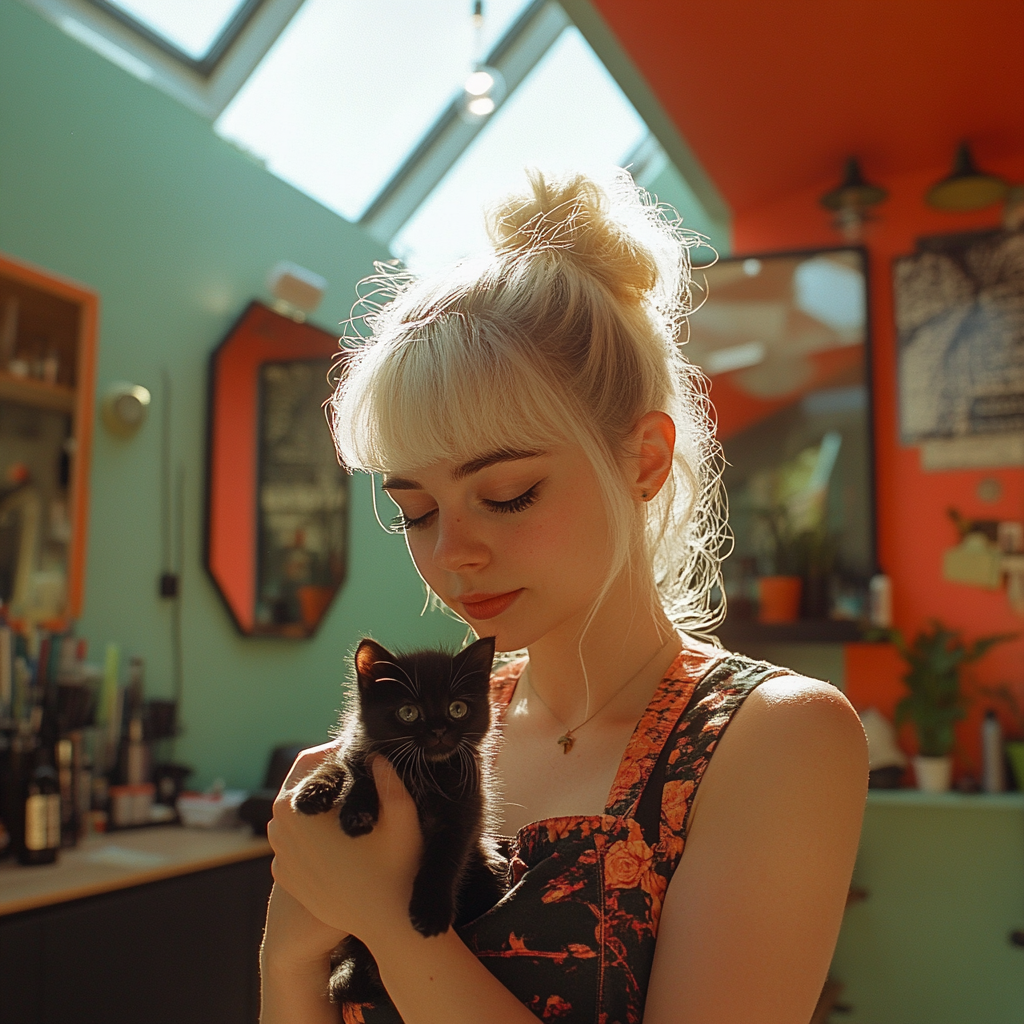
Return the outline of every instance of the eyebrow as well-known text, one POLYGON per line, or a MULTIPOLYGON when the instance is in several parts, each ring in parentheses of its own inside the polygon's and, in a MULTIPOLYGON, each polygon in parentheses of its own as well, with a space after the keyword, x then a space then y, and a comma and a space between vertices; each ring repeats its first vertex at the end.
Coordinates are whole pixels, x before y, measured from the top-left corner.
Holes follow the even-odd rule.
MULTIPOLYGON (((544 453, 536 450, 524 451, 509 449, 499 449, 489 453, 485 454, 458 467, 452 472, 453 479, 457 481, 465 478, 493 465, 505 462, 524 460, 538 457, 544 453)), ((389 477, 381 484, 384 490, 419 490, 423 489, 421 484, 411 479, 399 477, 389 477)))

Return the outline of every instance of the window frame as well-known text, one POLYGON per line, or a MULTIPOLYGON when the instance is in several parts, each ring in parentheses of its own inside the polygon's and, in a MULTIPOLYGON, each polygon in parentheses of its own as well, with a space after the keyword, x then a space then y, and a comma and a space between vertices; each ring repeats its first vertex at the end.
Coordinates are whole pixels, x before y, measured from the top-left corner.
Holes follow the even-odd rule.
MULTIPOLYGON (((60 29, 124 69, 182 102, 187 107, 214 122, 223 112, 306 0, 245 0, 202 59, 196 59, 106 0, 21 0, 60 29)), ((535 67, 566 28, 575 25, 646 124, 653 143, 675 167, 723 240, 731 237, 731 210, 683 137, 590 0, 532 0, 483 60, 501 71, 508 88, 494 114, 535 67)), ((382 244, 388 245, 462 155, 487 121, 469 124, 459 116, 459 96, 454 98, 421 138, 389 180, 385 182, 356 223, 382 244)), ((637 155, 647 156, 653 146, 640 146, 637 155)))
POLYGON ((302 5, 305 0, 245 0, 202 58, 194 58, 125 12, 102 0, 21 0, 69 35, 130 73, 169 94, 190 109, 214 121, 242 86, 302 5))

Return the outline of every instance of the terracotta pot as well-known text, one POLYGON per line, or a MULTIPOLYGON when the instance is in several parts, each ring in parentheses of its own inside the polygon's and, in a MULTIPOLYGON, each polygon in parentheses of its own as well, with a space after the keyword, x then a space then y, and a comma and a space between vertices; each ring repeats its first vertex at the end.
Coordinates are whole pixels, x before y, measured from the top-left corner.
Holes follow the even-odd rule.
POLYGON ((802 578, 795 576, 770 576, 758 578, 759 604, 758 621, 765 623, 784 623, 797 621, 799 616, 802 586, 802 578))
POLYGON ((918 789, 925 792, 939 793, 949 791, 952 779, 952 757, 948 756, 936 757, 918 756, 913 758, 913 762, 918 789))

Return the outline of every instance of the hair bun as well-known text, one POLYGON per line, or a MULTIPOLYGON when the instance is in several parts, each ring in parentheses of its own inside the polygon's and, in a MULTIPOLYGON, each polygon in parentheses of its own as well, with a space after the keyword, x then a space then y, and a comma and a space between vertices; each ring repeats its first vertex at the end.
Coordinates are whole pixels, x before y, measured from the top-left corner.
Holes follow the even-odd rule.
POLYGON ((604 285, 621 302, 638 303, 650 298, 661 309, 678 302, 688 248, 675 227, 642 189, 637 188, 627 171, 620 170, 606 187, 583 174, 547 175, 537 170, 527 170, 530 192, 508 195, 487 211, 487 231, 497 255, 518 260, 564 258, 604 285))

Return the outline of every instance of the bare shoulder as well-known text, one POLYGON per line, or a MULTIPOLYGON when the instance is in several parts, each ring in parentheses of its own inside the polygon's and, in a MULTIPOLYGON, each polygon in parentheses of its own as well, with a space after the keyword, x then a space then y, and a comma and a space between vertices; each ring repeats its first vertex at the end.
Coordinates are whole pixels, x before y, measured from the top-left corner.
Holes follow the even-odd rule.
POLYGON ((812 790, 843 790, 854 799, 862 799, 867 780, 867 744, 859 718, 844 694, 832 684, 793 674, 766 680, 748 695, 722 736, 694 802, 692 819, 696 819, 699 807, 718 796, 733 795, 740 789, 748 793, 756 779, 755 789, 769 781, 775 798, 785 801, 788 793, 812 790))
POLYGON ((737 727, 751 740, 776 740, 781 736, 797 739, 804 733, 806 739, 827 738, 866 749, 864 732, 857 714, 844 694, 830 683, 793 674, 776 677, 765 681, 752 691, 736 714, 731 728, 737 727))

